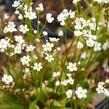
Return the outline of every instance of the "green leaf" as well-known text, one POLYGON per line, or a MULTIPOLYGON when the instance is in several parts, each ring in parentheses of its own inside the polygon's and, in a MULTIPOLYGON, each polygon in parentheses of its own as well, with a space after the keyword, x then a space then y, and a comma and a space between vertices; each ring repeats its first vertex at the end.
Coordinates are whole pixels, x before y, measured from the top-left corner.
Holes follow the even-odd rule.
POLYGON ((53 104, 53 105, 58 107, 62 107, 62 104, 59 102, 55 100, 53 104))
POLYGON ((29 106, 29 109, 38 109, 38 106, 36 104, 36 100, 32 102, 31 102, 29 106))

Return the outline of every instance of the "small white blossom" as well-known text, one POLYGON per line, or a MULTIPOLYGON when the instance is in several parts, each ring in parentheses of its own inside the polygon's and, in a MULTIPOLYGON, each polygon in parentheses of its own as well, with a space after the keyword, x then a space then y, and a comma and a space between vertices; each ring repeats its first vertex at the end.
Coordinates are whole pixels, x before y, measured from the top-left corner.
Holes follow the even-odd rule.
POLYGON ((93 0, 99 3, 108 3, 109 1, 109 0, 93 0))
POLYGON ((34 30, 33 33, 36 34, 37 34, 37 30, 34 30))
POLYGON ((24 17, 30 19, 30 20, 35 19, 37 18, 36 13, 31 10, 27 10, 29 11, 25 11, 25 13, 24 17))
POLYGON ((37 8, 36 6, 36 11, 40 12, 44 11, 44 8, 42 3, 41 2, 38 6, 37 8))
POLYGON ((8 23, 7 27, 6 25, 4 29, 4 33, 13 32, 17 31, 16 27, 15 29, 16 26, 14 22, 8 22, 8 23))
POLYGON ((71 98, 73 93, 74 92, 70 89, 66 91, 66 94, 67 98, 71 98))
POLYGON ((15 7, 16 8, 20 6, 20 1, 18 0, 19 1, 15 0, 13 4, 12 3, 12 7, 15 7))
POLYGON ((7 19, 10 17, 6 14, 4 14, 4 19, 8 20, 7 19))
POLYGON ((52 78, 53 76, 55 78, 60 76, 60 72, 53 72, 52 78))
POLYGON ((19 35, 16 35, 15 37, 15 41, 19 43, 19 44, 23 44, 24 42, 23 36, 19 35))
POLYGON ((14 49, 14 54, 21 54, 22 50, 22 45, 21 44, 17 44, 14 49))
POLYGON ((26 51, 28 52, 32 52, 35 48, 36 47, 32 45, 28 45, 30 46, 27 46, 26 51))
POLYGON ((18 17, 19 20, 22 20, 23 19, 23 15, 21 14, 19 14, 18 17))
POLYGON ((74 31, 74 35, 77 36, 77 37, 82 35, 82 32, 78 30, 76 31, 74 31))
POLYGON ((86 98, 87 97, 86 93, 87 95, 87 90, 82 88, 83 87, 78 87, 76 91, 75 92, 75 93, 79 99, 86 98))
POLYGON ((20 31, 20 32, 25 33, 30 30, 28 29, 27 25, 20 25, 19 29, 20 31))
POLYGON ((55 84, 55 86, 59 86, 60 85, 60 81, 56 81, 55 84))
POLYGON ((29 71, 29 68, 25 68, 25 73, 29 73, 30 69, 29 71))
POLYGON ((81 0, 73 0, 72 2, 75 4, 81 0))
POLYGON ((86 52, 84 52, 81 54, 81 58, 84 59, 85 59, 87 55, 86 52))
POLYGON ((97 93, 99 94, 104 93, 104 84, 106 83, 102 82, 100 82, 99 81, 98 86, 96 89, 97 93))
POLYGON ((107 80, 104 82, 109 84, 109 79, 105 79, 107 80))
POLYGON ((3 78, 2 76, 2 81, 6 84, 8 85, 9 84, 13 82, 13 77, 10 75, 4 74, 3 78))
POLYGON ((70 72, 77 71, 77 67, 76 63, 69 62, 68 66, 67 67, 67 68, 70 72))
POLYGON ((45 59, 49 62, 53 61, 54 59, 52 55, 46 54, 46 55, 45 59))
POLYGON ((71 76, 68 80, 67 78, 67 82, 72 85, 74 84, 74 79, 71 78, 71 76))
POLYGON ((1 39, 0 42, 0 51, 3 52, 7 49, 10 44, 10 42, 9 44, 10 39, 1 39))
POLYGON ((70 10, 69 13, 70 18, 74 18, 75 16, 75 12, 70 10))
POLYGON ((29 55, 25 56, 24 56, 20 59, 22 64, 22 65, 26 65, 29 66, 29 63, 31 60, 29 55))
POLYGON ((44 51, 52 51, 52 49, 54 46, 54 44, 52 43, 47 42, 47 43, 42 46, 44 51))
POLYGON ((107 50, 109 47, 109 42, 107 41, 103 44, 102 48, 103 50, 107 50))
POLYGON ((39 71, 43 68, 42 63, 34 63, 34 65, 32 67, 33 69, 39 71))
POLYGON ((49 13, 46 15, 46 19, 48 23, 52 23, 54 19, 55 18, 53 18, 51 13, 49 13))
POLYGON ((94 47, 94 51, 101 51, 101 43, 97 42, 95 42, 94 47))
POLYGON ((16 15, 20 14, 19 10, 15 10, 15 14, 18 14, 16 15))
POLYGON ((71 78, 71 74, 69 73, 66 74, 68 78, 71 78))
POLYGON ((44 31, 41 33, 45 36, 47 36, 49 34, 45 31, 44 31))
POLYGON ((86 43, 88 47, 93 47, 95 43, 95 41, 90 38, 87 40, 86 39, 86 43))
POLYGON ((104 90, 104 94, 108 97, 109 97, 109 90, 105 88, 104 90))
POLYGON ((59 40, 59 38, 51 38, 50 36, 49 40, 52 42, 58 42, 59 40))
POLYGON ((62 82, 61 80, 61 85, 66 86, 67 86, 68 82, 67 80, 63 80, 62 82))
POLYGON ((78 49, 82 49, 84 47, 82 43, 83 42, 78 41, 77 46, 78 49))
POLYGON ((58 36, 63 36, 64 34, 63 30, 59 30, 58 32, 58 36))

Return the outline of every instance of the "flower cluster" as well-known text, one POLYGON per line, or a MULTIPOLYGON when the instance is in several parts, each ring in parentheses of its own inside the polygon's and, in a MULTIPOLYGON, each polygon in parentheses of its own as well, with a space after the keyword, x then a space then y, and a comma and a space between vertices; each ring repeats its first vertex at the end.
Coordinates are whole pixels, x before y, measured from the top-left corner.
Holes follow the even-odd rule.
MULTIPOLYGON (((0 66, 0 70, 3 69, 3 75, 1 78, 0 87, 4 90, 3 95, 10 90, 9 95, 6 94, 6 96, 14 95, 14 99, 19 98, 21 102, 29 108, 31 108, 31 103, 39 108, 52 108, 58 107, 57 104, 61 104, 58 98, 59 97, 65 101, 63 107, 68 105, 70 108, 70 103, 73 104, 72 102, 79 102, 84 99, 88 102, 88 94, 94 95, 94 93, 89 85, 91 84, 89 80, 97 80, 96 77, 92 79, 93 75, 92 72, 99 66, 103 65, 103 69, 107 74, 109 71, 108 59, 109 49, 109 39, 108 37, 109 33, 108 29, 109 29, 107 21, 104 14, 104 9, 98 12, 97 16, 92 14, 92 11, 90 11, 90 8, 93 10, 91 5, 86 11, 80 7, 81 3, 79 5, 80 0, 72 0, 73 3, 76 8, 72 11, 73 10, 64 9, 57 17, 57 22, 59 22, 61 26, 62 30, 60 29, 57 34, 58 36, 54 37, 50 36, 49 31, 45 28, 47 23, 52 23, 55 19, 54 14, 49 12, 45 16, 45 21, 44 25, 41 24, 41 20, 40 16, 44 10, 44 7, 42 3, 39 4, 34 8, 32 1, 24 0, 15 0, 12 6, 15 8, 15 13, 17 20, 10 21, 8 16, 4 15, 4 19, 0 22, 3 23, 1 27, 2 38, 0 40, 0 52, 5 56, 7 62, 3 63, 3 67, 0 66), (34 29, 32 23, 33 19, 37 19, 37 28, 34 29), (67 33, 71 33, 72 37, 68 38, 67 33), (87 15, 82 13, 91 13, 91 16, 87 15), (103 21, 99 19, 104 15, 103 21), (46 107, 41 107, 40 104, 44 104, 42 105, 46 107), (58 101, 60 103, 54 103, 58 101), (11 86, 14 84, 13 88, 11 86), (79 12, 77 11, 82 10, 79 12)), ((103 93, 107 96, 109 96, 109 91, 108 87, 109 81, 108 79, 104 82, 99 82, 97 86, 96 90, 99 94, 103 93)), ((103 8, 101 6, 98 10, 98 3, 107 3, 108 0, 102 1, 104 0, 94 0, 92 4, 96 10, 96 11, 103 8)), ((85 102, 82 106, 81 103, 74 103, 81 106, 78 107, 86 106, 85 102)), ((95 84, 96 81, 92 81, 95 87, 95 84)), ((85 2, 85 0, 84 3, 89 4, 85 2)))
POLYGON ((108 98, 109 94, 109 89, 105 86, 108 86, 109 82, 108 78, 105 82, 99 82, 97 87, 96 90, 98 94, 102 94, 101 93, 107 96, 108 98))
POLYGON ((69 12, 67 9, 64 9, 57 17, 58 23, 59 21, 61 26, 62 24, 62 26, 66 24, 66 20, 69 18, 73 19, 75 16, 75 12, 70 10, 69 12))

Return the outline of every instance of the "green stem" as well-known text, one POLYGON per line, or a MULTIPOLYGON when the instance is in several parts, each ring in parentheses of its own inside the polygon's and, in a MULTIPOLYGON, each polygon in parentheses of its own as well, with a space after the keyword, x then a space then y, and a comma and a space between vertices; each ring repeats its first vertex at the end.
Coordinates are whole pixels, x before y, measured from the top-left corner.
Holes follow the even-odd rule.
POLYGON ((75 107, 74 109, 78 109, 78 101, 76 97, 75 99, 74 106, 75 104, 74 108, 75 107))

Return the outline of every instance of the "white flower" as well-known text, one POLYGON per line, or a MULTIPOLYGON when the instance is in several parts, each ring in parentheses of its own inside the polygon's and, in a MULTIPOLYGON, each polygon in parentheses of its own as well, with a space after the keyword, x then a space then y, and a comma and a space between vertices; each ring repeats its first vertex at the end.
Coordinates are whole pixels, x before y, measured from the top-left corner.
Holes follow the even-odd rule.
POLYGON ((68 80, 67 78, 67 82, 72 85, 74 84, 74 79, 71 78, 71 76, 68 80))
POLYGON ((103 68, 105 72, 109 73, 109 69, 108 60, 106 59, 103 64, 103 68))
POLYGON ((87 95, 87 90, 82 88, 83 87, 78 87, 76 91, 75 92, 75 93, 79 99, 86 98, 87 97, 86 93, 87 95))
POLYGON ((45 31, 44 31, 41 33, 45 36, 47 36, 49 34, 45 31))
POLYGON ((64 34, 63 30, 59 30, 58 32, 58 36, 63 36, 64 34))
POLYGON ((67 67, 67 68, 70 72, 77 71, 77 68, 76 63, 69 62, 69 63, 67 67))
POLYGON ((47 43, 42 46, 44 51, 52 51, 52 49, 54 46, 54 44, 52 43, 47 42, 47 43))
POLYGON ((60 81, 56 81, 55 84, 55 86, 59 86, 60 85, 60 81))
POLYGON ((35 12, 32 12, 32 10, 27 10, 29 11, 25 11, 25 13, 24 17, 30 19, 30 20, 38 18, 37 17, 35 12))
POLYGON ((84 52, 81 54, 81 58, 84 59, 85 59, 87 55, 86 56, 86 52, 84 52))
POLYGON ((12 7, 16 7, 15 8, 19 6, 20 6, 20 1, 16 1, 18 0, 14 1, 14 4, 13 2, 12 7))
POLYGON ((20 14, 19 10, 15 10, 15 14, 20 14))
POLYGON ((93 0, 99 3, 101 3, 105 1, 106 0, 93 0))
POLYGON ((60 72, 53 72, 52 78, 53 76, 54 78, 60 76, 60 72))
POLYGON ((109 84, 109 79, 105 79, 107 80, 104 82, 109 84))
POLYGON ((82 32, 78 30, 76 31, 74 31, 74 35, 77 36, 81 36, 82 34, 82 32))
POLYGON ((61 85, 66 86, 67 86, 68 82, 67 80, 63 80, 62 82, 61 80, 61 85))
POLYGON ((107 41, 103 44, 102 48, 103 50, 107 50, 109 47, 109 42, 107 41))
POLYGON ((67 98, 71 98, 73 93, 71 89, 70 89, 66 91, 66 94, 67 98))
POLYGON ((109 96, 109 90, 108 89, 104 89, 104 93, 108 98, 109 96))
POLYGON ((86 41, 87 46, 89 47, 93 47, 95 43, 95 41, 90 38, 89 37, 86 41))
POLYGON ((28 29, 27 25, 20 25, 19 29, 20 31, 20 32, 25 33, 30 30, 28 29))
POLYGON ((92 36, 92 34, 90 30, 83 30, 82 32, 84 36, 90 38, 90 36, 92 40, 93 39, 92 36))
POLYGON ((50 36, 49 40, 52 42, 58 42, 59 40, 59 38, 51 38, 50 36))
POLYGON ((81 0, 73 0, 72 2, 75 4, 81 0))
POLYGON ((30 46, 27 46, 26 51, 29 52, 33 51, 35 48, 36 47, 32 45, 28 45, 30 46))
POLYGON ((78 41, 77 46, 78 49, 82 49, 84 47, 82 43, 83 42, 78 41))
POLYGON ((46 54, 46 55, 45 59, 49 62, 53 61, 54 59, 52 55, 46 54))
POLYGON ((79 30, 83 29, 81 22, 80 22, 76 23, 77 24, 73 27, 77 30, 79 30))
POLYGON ((6 50, 9 45, 9 39, 1 39, 0 42, 0 51, 3 52, 6 50))
POLYGON ((23 44, 24 42, 23 36, 19 35, 16 35, 15 37, 15 41, 19 43, 19 44, 23 44))
POLYGON ((69 14, 67 9, 64 9, 57 17, 58 23, 59 21, 62 26, 65 25, 65 20, 68 18, 69 14))
POLYGON ((18 17, 19 20, 22 20, 23 19, 23 15, 21 14, 19 14, 18 17))
POLYGON ((46 19, 48 23, 52 23, 54 19, 55 18, 53 18, 51 13, 47 13, 49 14, 46 14, 46 19))
POLYGON ((29 68, 25 68, 25 72, 28 73, 29 73, 30 69, 29 71, 29 68))
POLYGON ((65 75, 69 78, 72 76, 70 75, 72 74, 68 73, 65 75))
POLYGON ((39 12, 40 12, 44 11, 43 4, 41 2, 38 6, 37 8, 36 6, 36 10, 39 12))
POLYGON ((101 51, 101 43, 97 42, 95 42, 94 47, 94 51, 101 51))
POLYGON ((22 45, 21 44, 17 44, 14 49, 14 54, 21 54, 22 50, 22 45))
POLYGON ((75 16, 75 12, 70 10, 69 13, 70 18, 74 18, 75 16))
POLYGON ((99 94, 104 93, 104 84, 106 83, 102 82, 100 82, 99 81, 98 86, 96 89, 97 93, 99 94))
POLYGON ((65 21, 69 18, 71 18, 71 19, 75 17, 75 12, 71 10, 67 11, 69 10, 65 9, 57 16, 58 23, 59 21, 61 26, 62 24, 62 26, 65 25, 65 21))
POLYGON ((32 66, 33 69, 39 71, 43 68, 42 63, 34 63, 34 66, 32 66))
POLYGON ((26 65, 29 66, 29 63, 31 60, 29 55, 25 56, 24 56, 20 59, 22 64, 22 65, 26 65))
POLYGON ((95 35, 90 34, 89 37, 90 38, 93 40, 96 40, 97 38, 97 36, 95 35))
POLYGON ((13 82, 13 77, 10 75, 4 74, 3 78, 2 76, 2 81, 6 84, 8 85, 9 84, 13 82))
POLYGON ((104 87, 100 87, 96 88, 97 93, 100 94, 104 92, 104 87))
POLYGON ((89 26, 91 30, 95 30, 96 28, 96 27, 95 23, 90 23, 89 26))
POLYGON ((37 30, 34 30, 33 33, 36 34, 37 34, 37 30))
POLYGON ((10 17, 6 14, 4 14, 4 19, 8 20, 7 19, 10 17))
POLYGON ((8 22, 8 23, 7 27, 6 25, 4 29, 4 33, 13 32, 17 31, 16 27, 15 29, 16 25, 13 23, 15 22, 8 22))

